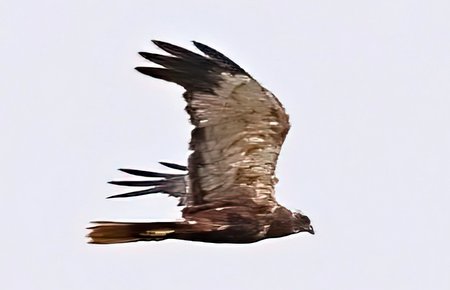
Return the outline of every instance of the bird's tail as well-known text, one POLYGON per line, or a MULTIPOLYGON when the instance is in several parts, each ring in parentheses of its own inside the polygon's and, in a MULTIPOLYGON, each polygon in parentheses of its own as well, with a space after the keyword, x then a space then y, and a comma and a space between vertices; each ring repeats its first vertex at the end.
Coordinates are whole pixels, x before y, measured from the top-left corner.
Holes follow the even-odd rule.
POLYGON ((193 225, 183 221, 177 222, 127 222, 93 222, 94 225, 88 228, 91 232, 86 236, 90 238, 89 243, 96 244, 106 244, 123 243, 141 241, 155 241, 174 238, 179 239, 187 236, 194 231, 193 225))

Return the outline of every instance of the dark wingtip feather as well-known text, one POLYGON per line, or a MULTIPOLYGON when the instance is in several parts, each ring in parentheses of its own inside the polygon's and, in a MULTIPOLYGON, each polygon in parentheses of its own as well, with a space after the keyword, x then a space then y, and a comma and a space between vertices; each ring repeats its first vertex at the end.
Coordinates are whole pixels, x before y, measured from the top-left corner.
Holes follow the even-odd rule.
POLYGON ((107 199, 118 198, 134 197, 135 196, 145 195, 148 194, 147 190, 143 190, 141 191, 137 191, 126 193, 114 195, 107 197, 107 199))
POLYGON ((147 52, 138 52, 139 55, 145 58, 146 58, 146 55, 150 53, 147 52))
POLYGON ((193 43, 198 49, 211 58, 216 60, 217 61, 218 61, 224 66, 232 72, 242 74, 249 75, 247 72, 234 62, 226 56, 217 50, 197 41, 193 41, 193 43))
POLYGON ((188 167, 186 166, 181 165, 167 162, 159 162, 160 164, 173 169, 177 170, 188 171, 188 167))
POLYGON ((192 41, 195 46, 201 51, 207 55, 211 57, 216 58, 216 56, 220 56, 224 57, 224 55, 216 50, 202 43, 196 41, 192 41))
POLYGON ((194 40, 192 40, 192 42, 196 47, 200 49, 199 46, 205 47, 209 47, 204 44, 194 40))
POLYGON ((152 77, 164 80, 170 82, 176 83, 188 89, 190 84, 189 81, 188 74, 179 72, 173 70, 169 70, 164 68, 148 67, 135 67, 136 70, 141 73, 152 77))
POLYGON ((154 70, 156 68, 148 67, 135 67, 135 71, 136 70, 141 73, 144 74, 154 77, 156 77, 155 74, 156 74, 154 70))
POLYGON ((171 58, 169 57, 147 52, 138 52, 139 55, 148 60, 154 62, 159 59, 160 61, 163 58, 171 58))
POLYGON ((134 69, 141 73, 143 73, 142 70, 144 67, 135 67, 134 69))
POLYGON ((183 174, 172 174, 160 173, 156 172, 139 170, 133 169, 128 169, 120 168, 119 170, 126 173, 133 175, 145 177, 158 177, 165 178, 177 176, 181 176, 183 174))
POLYGON ((151 42, 158 46, 158 47, 163 46, 168 44, 171 45, 168 43, 163 41, 157 40, 151 40, 151 42))
POLYGON ((173 53, 170 51, 175 51, 179 52, 180 50, 185 51, 189 51, 183 48, 172 44, 164 41, 156 40, 152 40, 153 43, 160 48, 170 53, 173 53))
POLYGON ((142 181, 109 181, 108 183, 110 184, 122 186, 156 186, 161 185, 166 183, 166 181, 164 180, 146 180, 142 181))
POLYGON ((184 48, 171 44, 170 43, 157 40, 152 40, 153 43, 160 48, 165 51, 175 56, 185 58, 197 59, 201 59, 204 57, 184 48))

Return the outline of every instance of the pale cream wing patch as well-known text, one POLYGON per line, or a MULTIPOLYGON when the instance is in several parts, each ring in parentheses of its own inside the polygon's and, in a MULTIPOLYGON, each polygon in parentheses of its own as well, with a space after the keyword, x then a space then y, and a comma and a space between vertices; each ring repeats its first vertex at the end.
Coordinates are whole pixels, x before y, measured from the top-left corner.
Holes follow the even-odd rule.
POLYGON ((248 76, 221 73, 222 80, 212 94, 195 92, 185 96, 188 103, 187 110, 191 117, 191 121, 196 127, 192 132, 190 149, 194 151, 191 155, 189 161, 189 175, 191 182, 188 197, 188 205, 200 205, 217 201, 234 201, 239 202, 252 201, 258 204, 270 204, 275 202, 274 191, 274 186, 276 182, 275 171, 276 164, 284 139, 290 127, 288 117, 280 103, 273 94, 261 87, 258 82, 248 76))

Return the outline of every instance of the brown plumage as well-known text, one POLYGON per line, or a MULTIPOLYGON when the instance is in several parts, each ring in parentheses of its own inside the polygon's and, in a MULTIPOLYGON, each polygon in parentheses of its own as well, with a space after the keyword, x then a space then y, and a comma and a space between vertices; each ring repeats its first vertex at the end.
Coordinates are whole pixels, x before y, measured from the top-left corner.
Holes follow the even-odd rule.
POLYGON ((125 186, 144 186, 150 188, 109 197, 114 198, 135 196, 160 192, 179 198, 184 220, 169 222, 128 223, 112 222, 94 222, 89 235, 91 243, 103 244, 172 239, 176 239, 220 243, 251 243, 267 238, 279 237, 301 232, 314 233, 308 217, 298 212, 292 212, 276 202, 274 187, 277 181, 275 174, 276 163, 283 143, 290 127, 288 116, 278 99, 270 92, 264 88, 245 71, 227 57, 206 45, 197 42, 193 44, 206 55, 200 55, 165 42, 153 41, 160 48, 170 54, 170 56, 141 52, 141 56, 163 67, 136 67, 141 73, 181 85, 187 90, 183 95, 187 103, 186 110, 194 127, 189 148, 193 151, 189 158, 187 167, 170 163, 160 163, 172 169, 183 171, 183 174, 170 174, 129 169, 120 169, 125 172, 134 175, 160 179, 137 181, 113 181, 109 183, 125 186))

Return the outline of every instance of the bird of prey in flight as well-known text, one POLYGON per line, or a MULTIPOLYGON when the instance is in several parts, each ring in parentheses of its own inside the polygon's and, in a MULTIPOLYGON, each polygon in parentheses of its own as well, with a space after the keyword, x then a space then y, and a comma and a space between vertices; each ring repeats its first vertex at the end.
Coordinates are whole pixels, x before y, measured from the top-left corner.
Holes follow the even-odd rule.
POLYGON ((192 152, 189 157, 187 166, 162 162, 167 167, 180 171, 179 175, 130 169, 120 169, 129 174, 151 179, 138 181, 113 181, 109 183, 123 186, 146 187, 142 190, 116 195, 109 198, 122 198, 157 193, 164 193, 177 198, 182 209, 182 219, 170 222, 115 222, 103 221, 93 222, 88 235, 92 244, 106 244, 174 239, 215 243, 250 243, 269 238, 281 237, 301 232, 315 234, 309 218, 300 212, 287 209, 276 201, 274 188, 277 181, 275 174, 276 163, 283 143, 290 127, 288 116, 279 100, 238 65, 221 53, 212 48, 198 42, 192 42, 203 54, 198 54, 166 42, 152 41, 169 55, 140 52, 140 56, 162 67, 137 67, 136 71, 152 77, 175 83, 185 88, 184 98, 187 104, 186 109, 193 127, 189 147, 192 152))

